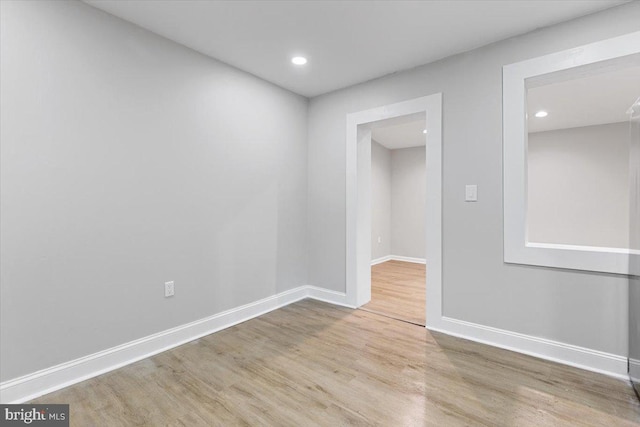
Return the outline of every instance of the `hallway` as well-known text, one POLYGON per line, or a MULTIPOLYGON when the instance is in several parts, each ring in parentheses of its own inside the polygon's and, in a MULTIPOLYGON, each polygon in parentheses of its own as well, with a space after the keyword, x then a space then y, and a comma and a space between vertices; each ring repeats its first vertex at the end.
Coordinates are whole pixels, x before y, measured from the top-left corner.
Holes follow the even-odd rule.
POLYGON ((371 301, 360 309, 374 313, 424 326, 426 321, 426 304, 425 265, 400 261, 391 260, 371 267, 371 301))

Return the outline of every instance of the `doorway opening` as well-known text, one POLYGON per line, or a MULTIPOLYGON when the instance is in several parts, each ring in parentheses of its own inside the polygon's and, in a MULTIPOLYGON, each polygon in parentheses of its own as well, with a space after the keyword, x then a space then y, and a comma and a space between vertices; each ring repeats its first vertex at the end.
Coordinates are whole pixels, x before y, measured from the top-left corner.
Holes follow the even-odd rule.
POLYGON ((426 147, 426 124, 424 112, 363 124, 371 130, 371 301, 360 308, 364 310, 422 326, 426 325, 425 248, 426 147))
MULTIPOLYGON (((372 203, 372 134, 377 134, 376 138, 382 139, 380 129, 420 122, 419 137, 423 142, 421 161, 423 165, 424 211, 420 214, 423 218, 423 229, 413 229, 410 233, 421 235, 412 241, 423 248, 424 258, 398 255, 393 260, 391 253, 374 267, 374 285, 385 285, 379 282, 398 282, 397 278, 389 280, 391 276, 404 276, 415 284, 407 290, 408 301, 414 301, 418 291, 422 290, 424 294, 416 309, 423 312, 414 317, 400 316, 386 309, 380 313, 429 327, 438 327, 442 317, 442 133, 442 94, 436 94, 347 115, 347 194, 346 299, 351 306, 360 307, 373 302, 367 309, 373 311, 377 301, 372 299, 372 255, 377 249, 378 235, 372 233, 373 222, 372 203), (405 273, 394 273, 395 267, 405 273), (425 268, 428 276, 427 281, 424 272, 425 268)), ((408 311, 408 306, 400 306, 400 313, 408 311)), ((382 235, 380 246, 384 247, 382 235)), ((387 290, 387 294, 397 292, 387 290)))

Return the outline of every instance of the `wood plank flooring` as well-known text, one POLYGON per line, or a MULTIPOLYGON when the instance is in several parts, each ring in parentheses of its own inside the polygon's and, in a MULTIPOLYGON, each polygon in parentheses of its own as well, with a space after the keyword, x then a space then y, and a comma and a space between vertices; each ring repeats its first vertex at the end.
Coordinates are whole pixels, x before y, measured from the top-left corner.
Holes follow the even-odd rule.
POLYGON ((371 302, 361 307, 361 309, 418 324, 424 326, 426 321, 426 300, 425 265, 392 260, 371 267, 371 302))
POLYGON ((37 399, 36 403, 70 403, 72 426, 186 425, 191 426, 348 426, 625 426, 640 425, 640 406, 628 382, 429 331, 424 328, 360 310, 351 310, 311 300, 304 300, 128 366, 37 399))

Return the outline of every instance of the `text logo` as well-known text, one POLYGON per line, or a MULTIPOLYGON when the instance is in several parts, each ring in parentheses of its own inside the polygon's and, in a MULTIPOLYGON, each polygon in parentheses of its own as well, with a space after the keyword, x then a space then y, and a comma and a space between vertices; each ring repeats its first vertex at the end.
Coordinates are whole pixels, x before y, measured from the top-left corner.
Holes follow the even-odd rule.
POLYGON ((65 427, 69 426, 69 404, 39 404, 35 405, 27 404, 12 404, 10 405, 0 405, 0 426, 12 426, 65 427))

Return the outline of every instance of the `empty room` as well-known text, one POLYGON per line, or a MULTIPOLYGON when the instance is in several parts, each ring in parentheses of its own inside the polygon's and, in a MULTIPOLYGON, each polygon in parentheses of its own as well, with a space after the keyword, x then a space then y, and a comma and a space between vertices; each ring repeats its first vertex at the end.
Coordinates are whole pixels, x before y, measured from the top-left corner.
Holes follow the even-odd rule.
POLYGON ((640 2, 620 0, 566 1, 384 1, 0 0, 0 425, 113 426, 350 426, 640 426, 640 2))

